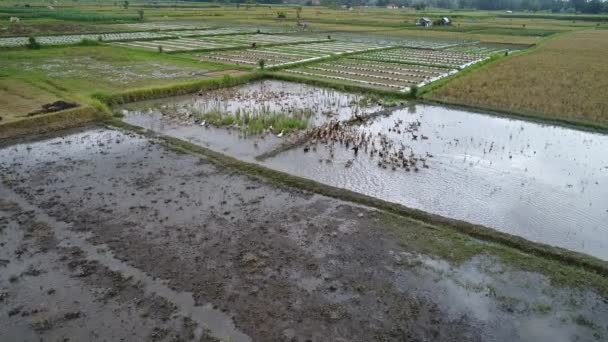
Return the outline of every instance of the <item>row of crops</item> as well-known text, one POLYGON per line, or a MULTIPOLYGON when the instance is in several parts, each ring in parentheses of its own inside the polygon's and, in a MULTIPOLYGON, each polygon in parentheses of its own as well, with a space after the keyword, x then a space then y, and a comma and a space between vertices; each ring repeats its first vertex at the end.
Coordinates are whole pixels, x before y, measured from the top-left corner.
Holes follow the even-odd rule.
MULTIPOLYGON (((229 35, 234 34, 243 33, 244 29, 221 29, 199 30, 177 31, 147 32, 104 33, 102 34, 86 34, 68 35, 42 36, 36 37, 36 41, 40 44, 45 45, 61 45, 76 44, 86 39, 91 40, 100 40, 108 42, 120 41, 143 40, 164 39, 177 37, 229 35)), ((0 47, 10 47, 23 46, 28 44, 28 37, 7 37, 5 38, 0 38, 0 47)))
POLYGON ((223 49, 249 47, 253 45, 260 46, 303 43, 316 41, 315 38, 289 36, 281 35, 258 34, 244 34, 240 35, 231 35, 212 37, 184 38, 157 40, 133 41, 114 43, 117 45, 145 49, 155 50, 162 46, 163 51, 168 52, 223 49))
POLYGON ((384 89, 404 91, 408 91, 414 86, 419 87, 456 72, 457 70, 451 69, 418 65, 409 65, 398 63, 383 62, 379 61, 363 60, 355 58, 344 58, 341 59, 309 64, 291 69, 284 70, 286 73, 298 75, 310 78, 334 80, 355 85, 379 89, 384 89))
POLYGON ((316 38, 281 35, 255 34, 243 34, 241 35, 229 35, 212 37, 182 38, 157 40, 132 41, 115 43, 115 45, 155 50, 162 46, 163 51, 168 52, 177 52, 201 50, 207 50, 246 47, 251 47, 254 43, 256 47, 261 46, 284 44, 294 44, 318 41, 316 38))
POLYGON ((199 57, 203 60, 208 60, 240 65, 257 65, 258 61, 264 60, 267 67, 283 66, 298 63, 322 59, 337 55, 374 51, 387 48, 387 46, 375 44, 352 42, 327 41, 297 45, 291 45, 268 47, 263 48, 231 51, 215 51, 203 54, 199 57))
POLYGON ((170 22, 146 22, 144 23, 134 23, 116 24, 113 26, 121 28, 137 30, 175 30, 198 29, 207 28, 208 26, 198 23, 192 23, 176 22, 178 23, 170 22))
POLYGON ((486 58, 487 54, 475 53, 467 53, 455 51, 445 50, 413 49, 407 48, 399 48, 390 50, 373 52, 356 56, 357 58, 366 60, 398 63, 422 65, 450 68, 462 68, 486 58))

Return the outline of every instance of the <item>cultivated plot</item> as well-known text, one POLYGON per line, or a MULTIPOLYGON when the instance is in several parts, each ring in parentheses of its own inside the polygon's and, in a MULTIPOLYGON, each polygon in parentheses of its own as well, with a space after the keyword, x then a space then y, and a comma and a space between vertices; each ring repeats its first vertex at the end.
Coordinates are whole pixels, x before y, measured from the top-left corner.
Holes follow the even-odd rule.
MULTIPOLYGON (((210 29, 208 30, 165 31, 161 32, 136 32, 114 33, 92 34, 67 35, 49 36, 44 36, 36 37, 36 41, 40 44, 45 45, 55 45, 76 44, 86 39, 91 40, 99 40, 108 42, 123 41, 130 41, 162 39, 177 37, 208 36, 218 35, 235 34, 245 32, 245 30, 239 29, 210 29)), ((0 38, 0 47, 9 47, 24 46, 28 44, 28 37, 8 37, 6 38, 0 38)))
MULTIPOLYGON (((95 40, 110 41, 132 40, 139 39, 151 39, 172 37, 169 34, 156 32, 130 32, 126 33, 115 33, 93 34, 66 35, 50 36, 44 36, 36 37, 36 41, 40 44, 45 45, 55 45, 76 44, 86 39, 91 40, 95 40)), ((9 47, 24 46, 28 44, 28 37, 8 37, 6 38, 0 38, 0 47, 9 47)))
POLYGON ((155 50, 162 46, 163 51, 170 52, 220 49, 246 47, 255 45, 260 46, 280 44, 301 43, 317 41, 313 38, 292 36, 280 35, 256 34, 242 34, 240 35, 228 35, 216 37, 198 37, 185 38, 181 37, 174 39, 135 41, 116 43, 116 45, 155 50))
POLYGON ((421 86, 453 73, 457 71, 453 69, 394 63, 360 60, 352 58, 345 58, 337 60, 321 62, 315 64, 303 66, 295 69, 286 70, 289 74, 294 74, 321 79, 329 79, 374 88, 408 91, 413 86, 421 86))
POLYGON ((451 51, 423 49, 418 49, 400 48, 386 51, 377 51, 356 56, 356 58, 368 60, 423 65, 452 68, 463 68, 480 61, 488 56, 485 54, 476 54, 451 51))
POLYGON ((259 61, 263 59, 267 67, 283 66, 298 63, 317 60, 333 56, 352 53, 372 51, 386 48, 388 46, 375 44, 351 42, 329 41, 327 42, 322 42, 294 45, 269 47, 261 49, 252 49, 237 51, 230 51, 212 52, 200 56, 204 60, 211 60, 240 65, 256 65, 259 61))
POLYGON ((116 27, 126 28, 138 30, 173 30, 196 29, 207 28, 209 25, 198 23, 191 23, 179 21, 180 22, 157 22, 137 23, 117 24, 116 27))

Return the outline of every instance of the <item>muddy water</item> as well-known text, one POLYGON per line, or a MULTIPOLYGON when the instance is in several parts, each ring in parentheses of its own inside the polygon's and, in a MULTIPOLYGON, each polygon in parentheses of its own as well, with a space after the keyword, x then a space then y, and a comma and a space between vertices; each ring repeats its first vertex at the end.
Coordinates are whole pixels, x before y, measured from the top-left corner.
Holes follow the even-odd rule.
POLYGON ((289 113, 306 110, 312 113, 308 123, 310 127, 319 125, 330 120, 346 120, 357 114, 368 114, 381 109, 376 105, 360 104, 362 96, 296 83, 271 80, 265 80, 231 88, 210 91, 204 93, 157 100, 137 102, 120 107, 126 122, 177 137, 250 161, 257 155, 270 150, 284 140, 275 136, 281 132, 270 133, 244 139, 243 133, 237 128, 216 128, 212 126, 202 127, 196 119, 197 115, 217 111, 224 113, 260 115, 262 111, 269 112, 289 113))
MULTIPOLYGON (((337 147, 332 159, 329 150, 319 145, 316 152, 304 153, 300 147, 263 162, 270 167, 426 211, 485 225, 535 241, 570 249, 608 260, 608 136, 564 128, 428 105, 416 105, 376 119, 357 128, 361 131, 374 134, 383 133, 397 145, 401 144, 419 156, 426 156, 428 168, 420 168, 418 172, 378 168, 377 159, 360 152, 356 158, 351 150, 337 147), (416 141, 411 134, 389 131, 399 119, 404 127, 411 122, 420 122, 416 141)), ((144 104, 137 104, 129 109, 125 121, 193 142, 250 161, 256 156, 275 147, 282 140, 272 135, 264 139, 244 139, 234 131, 222 129, 205 129, 196 125, 172 121, 144 104)), ((285 89, 300 89, 299 103, 317 103, 315 98, 324 94, 331 98, 341 110, 339 118, 344 120, 353 114, 345 108, 352 99, 345 95, 338 95, 327 90, 311 90, 309 86, 291 85, 285 89)), ((264 81, 243 88, 258 91, 265 86, 277 90, 275 83, 264 81)), ((170 102, 193 101, 190 97, 174 100, 170 102)), ((223 105, 235 109, 233 101, 223 105)), ((252 106, 257 104, 248 102, 242 105, 252 106)))
MULTIPOLYGON (((99 335, 86 340, 121 339, 114 327, 142 333, 130 340, 153 340, 147 333, 151 324, 143 315, 128 316, 130 305, 143 295, 157 295, 176 306, 176 313, 190 317, 198 327, 207 327, 212 335, 233 341, 251 339, 257 341, 298 340, 366 341, 379 340, 486 341, 593 341, 607 337, 608 303, 592 291, 557 287, 540 274, 515 270, 489 255, 477 256, 457 266, 431 255, 419 255, 411 245, 401 243, 383 224, 381 213, 330 198, 279 188, 234 172, 188 154, 177 154, 138 135, 102 129, 93 129, 0 148, 0 167, 3 177, 0 187, 0 245, 0 259, 8 264, 0 267, 0 293, 8 305, 0 305, 0 315, 10 319, 0 321, 0 341, 17 335, 27 340, 75 335, 75 327, 60 320, 43 332, 31 331, 28 318, 7 314, 18 304, 31 311, 41 302, 28 296, 40 286, 57 288, 57 295, 64 296, 64 288, 87 291, 97 288, 79 283, 87 275, 61 275, 46 279, 62 268, 57 261, 42 259, 33 245, 27 253, 15 254, 23 232, 57 239, 60 245, 48 252, 82 250, 83 266, 95 262, 138 284, 136 292, 122 282, 116 288, 127 289, 125 304, 115 303, 98 309, 60 300, 67 310, 82 310, 85 317, 79 322, 85 339, 92 326, 99 335), (46 226, 47 230, 27 230, 21 216, 26 214, 37 227, 46 226), (44 272, 37 276, 27 270, 31 261, 44 272), (19 275, 19 282, 7 281, 9 275, 19 275), (115 316, 108 312, 117 305, 120 310, 115 316)), ((73 292, 74 298, 92 298, 79 304, 102 305, 92 294, 73 292)), ((404 221, 400 229, 418 231, 416 222, 404 221)), ((43 297, 48 306, 56 306, 57 299, 43 297)), ((94 277, 91 283, 106 287, 94 277)))
POLYGON ((428 167, 415 172, 379 168, 374 160, 364 153, 354 156, 352 151, 337 147, 333 164, 320 163, 318 158, 327 158, 329 151, 320 148, 317 153, 304 153, 300 150, 293 150, 268 161, 268 165, 277 169, 427 211, 488 226, 536 241, 590 254, 608 260, 608 152, 608 136, 558 127, 484 115, 436 106, 418 105, 408 109, 398 110, 388 117, 379 118, 359 127, 360 131, 387 134, 391 140, 409 147, 419 155, 433 155, 426 158, 428 167), (409 133, 389 131, 397 120, 422 122, 415 141, 409 133), (344 168, 347 160, 353 160, 351 168, 344 168))

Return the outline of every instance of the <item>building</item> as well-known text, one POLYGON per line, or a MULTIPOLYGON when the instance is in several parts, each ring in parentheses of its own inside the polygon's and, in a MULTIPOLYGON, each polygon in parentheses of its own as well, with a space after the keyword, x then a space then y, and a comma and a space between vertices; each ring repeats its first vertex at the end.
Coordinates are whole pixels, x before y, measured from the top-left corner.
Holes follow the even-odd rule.
POLYGON ((427 27, 428 27, 432 26, 432 22, 429 18, 425 17, 421 17, 417 22, 416 24, 420 26, 427 27))

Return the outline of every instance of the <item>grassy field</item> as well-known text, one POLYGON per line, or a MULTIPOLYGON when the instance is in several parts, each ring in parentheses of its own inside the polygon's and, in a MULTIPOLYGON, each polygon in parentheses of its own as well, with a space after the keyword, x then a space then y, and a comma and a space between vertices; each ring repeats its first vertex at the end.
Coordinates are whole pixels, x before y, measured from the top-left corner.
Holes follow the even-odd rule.
POLYGON ((61 48, 45 48, 38 50, 20 50, 6 51, 0 54, 0 115, 5 121, 29 113, 43 104, 59 99, 88 103, 92 94, 98 92, 107 92, 159 85, 169 85, 175 82, 181 82, 220 76, 227 67, 222 65, 210 63, 202 63, 187 56, 176 56, 108 46, 77 46, 61 48))
MULTIPOLYGON (((608 38, 608 16, 513 13, 508 15, 501 11, 454 11, 434 9, 419 11, 413 9, 357 8, 350 10, 303 6, 299 16, 308 26, 302 33, 328 34, 336 39, 363 36, 370 41, 419 39, 522 44, 543 44, 536 51, 508 58, 466 74, 426 97, 439 101, 541 116, 547 118, 608 125, 607 105, 601 93, 607 84, 606 77, 608 63, 604 63, 608 47, 601 43, 608 38), (424 28, 415 25, 416 18, 428 15, 432 20, 446 15, 452 19, 453 25, 424 28)), ((174 83, 221 76, 222 72, 212 74, 208 72, 236 67, 198 61, 195 55, 179 54, 173 56, 104 45, 5 51, 0 54, 0 116, 7 118, 22 115, 52 100, 63 99, 84 103, 91 101, 91 95, 100 92, 108 94, 143 87, 168 86, 174 83)), ((0 18, 17 15, 22 18, 20 23, 9 23, 7 19, 0 23, 0 35, 34 35, 68 33, 124 31, 134 30, 124 22, 150 24, 157 22, 184 23, 206 27, 226 27, 245 26, 251 28, 297 30, 297 7, 285 5, 221 5, 213 3, 171 2, 131 2, 129 8, 123 8, 122 3, 84 1, 56 4, 54 9, 48 9, 46 2, 31 1, 31 8, 24 8, 20 2, 7 2, 0 9, 0 18), (276 18, 278 10, 287 14, 285 19, 276 18)))
POLYGON ((605 59, 608 52, 608 30, 589 30, 567 34, 548 41, 532 52, 505 59, 458 78, 431 93, 426 97, 439 101, 495 109, 503 111, 535 115, 543 118, 597 124, 608 127, 608 103, 606 89, 608 89, 608 64, 605 59))
MULTIPOLYGON (((608 27, 605 16, 580 16, 580 21, 576 15, 566 17, 548 14, 530 15, 526 13, 515 13, 507 17, 503 11, 453 11, 434 9, 419 11, 411 9, 390 10, 385 8, 357 7, 351 11, 319 7, 303 6, 300 14, 301 20, 308 24, 307 30, 315 32, 367 32, 391 30, 398 36, 412 36, 478 40, 485 42, 497 42, 527 44, 537 43, 546 37, 556 33, 595 27, 608 27), (415 21, 422 16, 427 16, 434 20, 445 15, 452 19, 454 25, 440 27, 422 28, 415 25, 415 21)), ((0 18, 5 19, 13 15, 23 16, 27 21, 17 25, 10 25, 6 21, 0 25, 0 34, 16 33, 27 34, 43 33, 45 28, 52 32, 65 32, 98 31, 101 23, 109 24, 119 22, 138 22, 138 10, 143 10, 145 22, 156 21, 191 20, 203 24, 224 26, 238 24, 258 27, 271 26, 296 29, 297 14, 296 6, 274 5, 253 5, 229 6, 206 3, 153 3, 131 2, 128 9, 122 8, 122 2, 92 3, 91 2, 58 4, 55 11, 46 10, 46 5, 29 9, 6 7, 0 7, 0 18), (63 19, 63 26, 53 22, 42 25, 36 21, 63 19), (277 18, 277 11, 285 12, 286 18, 282 19, 277 18)), ((105 25, 108 29, 112 25, 105 25)))

